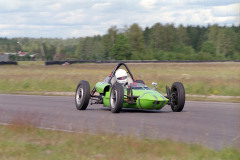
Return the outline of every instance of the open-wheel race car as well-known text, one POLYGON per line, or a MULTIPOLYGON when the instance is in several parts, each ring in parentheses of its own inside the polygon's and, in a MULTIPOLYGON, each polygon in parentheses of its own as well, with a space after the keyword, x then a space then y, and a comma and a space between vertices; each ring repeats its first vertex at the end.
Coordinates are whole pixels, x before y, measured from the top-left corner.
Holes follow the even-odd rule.
POLYGON ((89 82, 84 80, 80 81, 77 87, 75 95, 75 102, 77 110, 85 110, 91 100, 91 104, 103 104, 103 106, 111 108, 112 113, 118 113, 124 108, 129 108, 153 110, 159 110, 163 108, 167 104, 171 106, 172 111, 176 112, 180 112, 183 110, 185 103, 185 90, 183 84, 180 82, 174 82, 171 87, 171 89, 166 85, 166 91, 167 95, 163 96, 162 94, 157 91, 157 83, 153 82, 153 89, 151 89, 145 85, 144 81, 135 79, 126 64, 120 62, 114 69, 108 77, 102 82, 97 82, 95 86, 90 92, 90 87, 89 82), (121 66, 125 67, 127 71, 120 69, 121 66))

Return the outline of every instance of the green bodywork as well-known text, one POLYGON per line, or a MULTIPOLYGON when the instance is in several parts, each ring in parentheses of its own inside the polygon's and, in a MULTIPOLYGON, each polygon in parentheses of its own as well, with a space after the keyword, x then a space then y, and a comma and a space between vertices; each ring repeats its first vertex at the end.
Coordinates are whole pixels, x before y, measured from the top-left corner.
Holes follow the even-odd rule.
POLYGON ((96 82, 95 89, 96 87, 96 92, 101 93, 103 93, 107 91, 108 89, 109 91, 110 84, 109 83, 99 82, 97 84, 96 82))
MULTIPOLYGON (((158 92, 154 90, 152 90, 147 87, 142 87, 135 89, 133 88, 132 90, 133 96, 138 96, 137 101, 136 99, 136 104, 131 104, 127 103, 127 88, 124 87, 124 99, 123 108, 131 108, 144 109, 159 110, 165 106, 168 103, 169 99, 168 99, 158 92)), ((109 83, 99 82, 98 82, 95 87, 97 92, 103 95, 103 102, 104 106, 109 107, 110 107, 110 96, 111 88, 109 83)))

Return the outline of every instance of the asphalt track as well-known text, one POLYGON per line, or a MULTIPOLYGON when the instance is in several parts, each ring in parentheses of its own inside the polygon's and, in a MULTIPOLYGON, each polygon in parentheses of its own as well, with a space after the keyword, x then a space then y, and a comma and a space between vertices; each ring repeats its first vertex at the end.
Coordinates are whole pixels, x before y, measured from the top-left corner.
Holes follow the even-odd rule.
POLYGON ((108 108, 106 108, 101 105, 89 105, 86 111, 80 111, 76 109, 74 102, 74 97, 50 96, 15 95, 8 95, 0 94, 0 124, 27 123, 38 127, 55 129, 67 131, 97 133, 108 133, 128 135, 135 135, 139 137, 144 137, 162 139, 168 138, 179 141, 183 141, 189 143, 195 143, 204 145, 211 148, 218 149, 230 146, 239 147, 240 137, 240 103, 235 103, 200 102, 187 101, 184 110, 179 113, 172 112, 170 106, 165 106, 161 111, 149 111, 126 109, 119 114, 112 114, 108 108))

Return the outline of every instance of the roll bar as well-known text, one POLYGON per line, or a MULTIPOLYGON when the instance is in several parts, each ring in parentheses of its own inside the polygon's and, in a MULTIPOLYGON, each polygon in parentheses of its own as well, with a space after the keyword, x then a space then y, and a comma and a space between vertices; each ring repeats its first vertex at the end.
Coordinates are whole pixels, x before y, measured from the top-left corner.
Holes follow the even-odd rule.
MULTIPOLYGON (((134 79, 132 74, 129 69, 125 63, 119 63, 114 69, 109 76, 109 82, 111 83, 112 78, 116 75, 115 74, 116 70, 122 66, 122 65, 125 66, 125 67, 127 71, 127 73, 129 73, 133 81, 135 81, 135 79, 134 79)), ((93 97, 95 92, 96 92, 96 88, 94 87, 90 94, 91 97, 93 97)))
POLYGON ((134 79, 132 74, 129 69, 125 63, 119 63, 111 73, 109 76, 110 78, 110 82, 113 77, 114 77, 117 70, 119 68, 123 65, 126 69, 127 71, 127 73, 129 73, 133 81, 135 81, 135 79, 134 79))

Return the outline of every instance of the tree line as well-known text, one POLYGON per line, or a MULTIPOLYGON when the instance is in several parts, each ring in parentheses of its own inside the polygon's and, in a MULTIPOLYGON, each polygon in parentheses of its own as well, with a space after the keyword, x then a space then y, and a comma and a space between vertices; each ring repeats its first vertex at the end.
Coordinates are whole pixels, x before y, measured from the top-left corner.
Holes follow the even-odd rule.
POLYGON ((23 51, 35 54, 40 52, 40 48, 43 47, 46 56, 46 60, 50 61, 53 60, 64 60, 68 59, 83 60, 240 60, 240 26, 232 26, 230 27, 214 25, 202 26, 191 26, 193 25, 186 26, 180 25, 176 27, 174 24, 165 24, 157 23, 150 27, 142 29, 136 22, 129 27, 119 28, 115 26, 110 27, 105 35, 97 35, 90 37, 72 38, 68 39, 52 38, 3 38, 5 37, 0 38, 0 53, 23 51))

